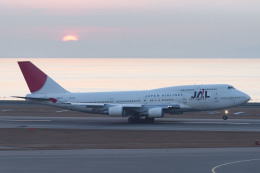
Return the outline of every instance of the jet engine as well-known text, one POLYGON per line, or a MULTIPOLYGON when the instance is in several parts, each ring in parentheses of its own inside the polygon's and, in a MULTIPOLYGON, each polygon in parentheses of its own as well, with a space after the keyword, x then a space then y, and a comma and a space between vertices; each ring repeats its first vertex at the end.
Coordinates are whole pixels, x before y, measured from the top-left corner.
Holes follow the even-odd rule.
POLYGON ((109 115, 112 116, 123 116, 123 113, 124 111, 122 106, 115 106, 113 107, 109 107, 108 112, 109 115))
POLYGON ((164 113, 162 108, 150 108, 148 111, 148 117, 151 118, 158 118, 163 117, 164 113))

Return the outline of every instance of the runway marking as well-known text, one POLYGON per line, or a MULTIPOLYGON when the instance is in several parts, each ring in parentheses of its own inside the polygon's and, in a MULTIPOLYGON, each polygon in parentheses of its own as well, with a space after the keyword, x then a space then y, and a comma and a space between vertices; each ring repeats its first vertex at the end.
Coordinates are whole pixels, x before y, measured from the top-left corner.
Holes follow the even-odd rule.
POLYGON ((5 110, 1 110, 2 112, 6 112, 11 111, 11 109, 7 109, 5 110))
POLYGON ((58 113, 63 112, 67 112, 69 110, 62 110, 58 111, 54 111, 58 113))
POLYGON ((5 121, 19 122, 28 122, 26 121, 31 122, 49 122, 53 120, 7 120, 5 121))
POLYGON ((247 160, 243 160, 231 162, 226 163, 218 165, 214 167, 213 167, 211 171, 213 172, 211 173, 216 173, 216 171, 215 170, 220 167, 222 167, 228 165, 234 164, 238 163, 247 162, 258 160, 260 160, 260 159, 251 159, 247 160))
POLYGON ((252 123, 233 123, 219 122, 181 122, 184 124, 232 124, 243 125, 247 125, 252 123))
POLYGON ((246 112, 235 112, 237 113, 232 113, 236 115, 237 115, 245 113, 246 112))

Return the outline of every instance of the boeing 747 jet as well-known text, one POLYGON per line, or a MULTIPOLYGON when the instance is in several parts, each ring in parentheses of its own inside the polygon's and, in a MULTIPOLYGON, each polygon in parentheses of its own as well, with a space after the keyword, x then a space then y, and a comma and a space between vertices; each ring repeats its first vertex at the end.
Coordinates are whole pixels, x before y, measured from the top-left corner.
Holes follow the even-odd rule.
MULTIPOLYGON (((174 114, 179 114, 190 111, 206 111, 226 109, 244 104, 250 100, 250 96, 227 84, 194 85, 188 85, 168 87, 156 89, 139 91, 98 92, 72 93, 62 87, 51 78, 29 61, 20 61, 18 63, 31 93, 19 98, 23 98, 29 101, 36 101, 43 104, 77 111, 100 114, 106 114, 115 117, 128 117, 128 123, 147 122, 153 122, 155 118, 162 118, 165 113, 174 114)), ((222 119, 227 119, 227 115, 225 114, 222 119)))

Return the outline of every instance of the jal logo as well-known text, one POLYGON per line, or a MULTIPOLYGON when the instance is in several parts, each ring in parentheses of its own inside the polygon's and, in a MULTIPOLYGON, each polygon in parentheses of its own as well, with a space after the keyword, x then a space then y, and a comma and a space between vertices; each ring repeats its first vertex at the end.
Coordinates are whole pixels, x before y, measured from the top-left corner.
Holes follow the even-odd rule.
POLYGON ((192 99, 199 99, 197 100, 202 99, 210 98, 210 96, 208 96, 208 92, 203 89, 201 89, 203 90, 198 92, 196 91, 194 92, 194 96, 191 96, 192 99))

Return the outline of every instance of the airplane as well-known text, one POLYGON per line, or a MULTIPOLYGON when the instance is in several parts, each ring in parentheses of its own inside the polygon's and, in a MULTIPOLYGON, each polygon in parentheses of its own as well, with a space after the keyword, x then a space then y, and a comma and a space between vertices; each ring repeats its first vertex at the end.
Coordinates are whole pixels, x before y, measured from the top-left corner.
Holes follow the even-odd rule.
MULTIPOLYGON (((128 117, 128 123, 135 123, 146 122, 153 123, 155 118, 163 118, 165 113, 172 114, 182 114, 183 112, 198 111, 203 111, 222 110, 241 105, 247 102, 251 99, 249 95, 240 91, 232 86, 227 84, 190 85, 186 85, 160 88, 156 89, 136 91, 99 92, 73 93, 69 92, 29 61, 17 61, 31 93, 24 97, 14 96, 29 101, 38 102, 42 104, 63 108, 76 111, 98 114, 106 114, 113 117, 128 117)), ((224 120, 228 119, 226 112, 223 117, 224 120)))

